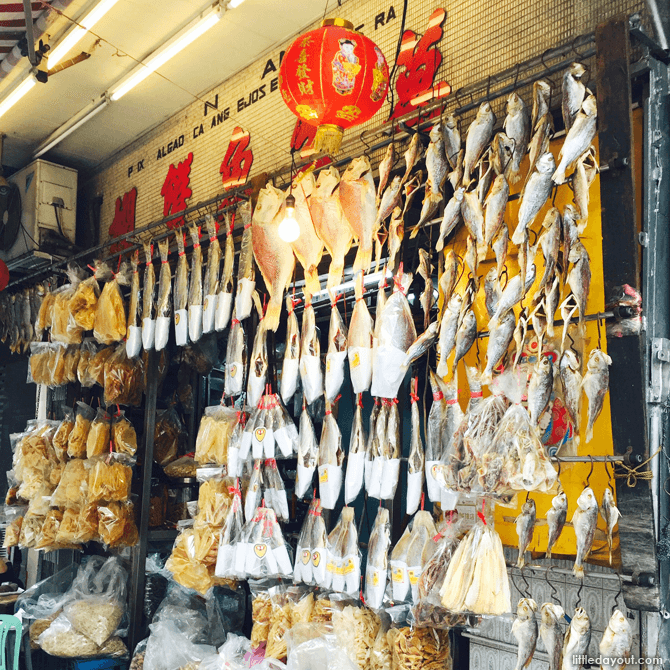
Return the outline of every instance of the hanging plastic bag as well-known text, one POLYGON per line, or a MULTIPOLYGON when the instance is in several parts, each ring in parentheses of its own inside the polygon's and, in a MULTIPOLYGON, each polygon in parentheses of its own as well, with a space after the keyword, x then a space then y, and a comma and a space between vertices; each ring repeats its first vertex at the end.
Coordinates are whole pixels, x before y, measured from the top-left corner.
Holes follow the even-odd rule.
POLYGON ((342 465, 344 458, 344 452, 341 446, 342 436, 336 420, 332 414, 331 404, 327 402, 323 424, 318 456, 319 490, 323 508, 331 510, 336 506, 342 486, 342 465))
POLYGON ((123 263, 117 273, 112 273, 102 262, 96 269, 96 279, 100 278, 106 281, 97 304, 94 323, 94 337, 100 343, 108 345, 123 340, 127 333, 127 326, 125 306, 120 287, 128 285, 129 281, 127 264, 123 263))
POLYGON ((217 226, 213 217, 209 213, 206 217, 206 226, 209 239, 203 289, 204 295, 202 325, 202 330, 205 334, 214 331, 215 327, 215 321, 221 254, 221 250, 217 234, 217 226))
POLYGON ((252 309, 252 295, 255 288, 255 272, 252 241, 252 216, 251 201, 246 201, 238 206, 237 211, 242 223, 243 230, 239 256, 237 289, 234 309, 240 320, 248 319, 252 309))
POLYGON ((333 300, 331 306, 331 314, 328 338, 328 348, 326 358, 325 387, 326 401, 333 402, 338 395, 344 381, 344 370, 345 360, 347 356, 347 330, 339 311, 336 306, 337 300, 333 300))
POLYGON ((365 603, 374 610, 381 609, 387 582, 388 564, 388 555, 390 547, 390 534, 389 511, 381 506, 378 510, 368 544, 368 555, 365 582, 365 603))
POLYGON ((105 365, 108 360, 116 351, 117 347, 113 346, 101 347, 91 358, 88 373, 94 384, 104 387, 105 365))
POLYGON ((198 499, 198 512, 194 519, 194 527, 199 527, 205 525, 216 527, 223 527, 230 505, 232 501, 233 490, 231 486, 231 480, 222 479, 218 474, 203 481, 201 474, 203 469, 199 469, 198 478, 200 485, 198 499))
POLYGON ((83 272, 75 266, 68 264, 67 273, 69 282, 54 291, 53 316, 51 330, 51 341, 67 344, 81 344, 84 329, 75 322, 70 309, 70 302, 83 277, 83 272))
POLYGON ((119 410, 113 415, 112 430, 112 441, 114 452, 131 456, 135 455, 137 451, 137 435, 132 423, 128 420, 123 410, 119 410))
POLYGON ((258 405, 265 388, 267 380, 268 368, 267 333, 264 322, 262 309, 258 303, 259 311, 259 322, 254 339, 253 346, 249 363, 249 369, 247 387, 247 403, 252 407, 258 405))
POLYGON ((316 323, 314 310, 310 299, 309 303, 306 302, 303 315, 300 349, 300 360, 299 365, 301 381, 305 398, 308 406, 323 394, 323 375, 320 356, 320 350, 319 335, 316 323))
POLYGON ((175 277, 174 300, 174 317, 176 342, 177 346, 185 346, 188 342, 188 315, 187 311, 189 288, 189 279, 188 264, 185 252, 185 234, 180 228, 175 234, 175 238, 177 243, 178 253, 177 267, 175 277))
POLYGON ((374 434, 368 445, 368 452, 366 456, 366 467, 369 467, 370 475, 366 474, 366 488, 369 497, 380 499, 384 464, 384 458, 382 454, 382 449, 387 440, 387 435, 386 431, 390 407, 390 403, 382 402, 381 406, 375 420, 374 434))
POLYGON ((227 475, 234 478, 241 476, 242 464, 239 458, 241 443, 248 416, 245 412, 237 411, 237 420, 230 437, 228 445, 227 464, 227 475))
POLYGON ((5 522, 6 524, 4 541, 2 547, 7 549, 18 545, 20 537, 23 518, 27 511, 27 506, 15 506, 13 507, 5 506, 4 511, 5 522))
POLYGON ((77 383, 77 372, 80 355, 80 347, 76 345, 69 345, 64 353, 64 383, 77 383))
POLYGON ((256 514, 256 509, 260 506, 262 498, 263 471, 262 466, 262 461, 259 459, 253 461, 251 476, 246 490, 244 511, 245 513, 245 519, 248 523, 256 514))
POLYGON ((273 400, 272 414, 273 418, 273 436, 282 456, 287 459, 297 453, 298 436, 298 430, 291 416, 283 404, 279 395, 275 394, 272 396, 273 400))
POLYGON ((218 549, 217 559, 215 571, 215 576, 224 578, 236 579, 240 576, 235 572, 235 559, 236 545, 242 539, 243 529, 243 521, 241 492, 239 488, 239 482, 236 482, 235 486, 229 489, 232 495, 232 499, 221 531, 220 542, 218 549))
POLYGON ((423 569, 424 565, 430 557, 428 553, 433 550, 432 539, 438 533, 430 513, 422 510, 416 513, 412 526, 412 535, 408 546, 406 555, 407 573, 410 589, 407 595, 412 602, 416 602, 418 598, 418 581, 423 569))
POLYGON ((202 660, 216 655, 216 648, 209 645, 195 644, 185 633, 177 621, 164 619, 150 625, 151 634, 148 638, 143 667, 147 670, 179 670, 184 667, 197 667, 202 660))
POLYGON ((95 418, 92 422, 89 429, 86 442, 86 458, 90 458, 111 452, 111 416, 101 407, 99 407, 96 414, 95 418))
POLYGON ((417 390, 418 378, 414 378, 412 382, 412 391, 410 395, 411 403, 411 431, 410 452, 408 458, 407 479, 406 514, 413 515, 418 509, 423 491, 424 471, 425 463, 424 450, 421 435, 421 429, 417 390))
POLYGON ((317 498, 313 498, 310 504, 307 515, 305 517, 297 543, 295 561, 293 573, 294 582, 298 583, 302 582, 309 585, 314 584, 312 569, 312 551, 311 547, 312 539, 312 533, 315 517, 321 514, 321 507, 320 502, 317 498))
POLYGON ((122 454, 109 454, 90 459, 85 463, 88 470, 88 503, 107 501, 124 502, 129 500, 132 475, 131 459, 122 454))
POLYGON ((274 511, 269 508, 258 507, 252 520, 247 523, 243 535, 245 540, 236 545, 236 564, 235 569, 241 574, 245 574, 247 578, 292 577, 292 562, 274 511))
POLYGON ((104 366, 104 400, 106 405, 117 404, 136 406, 141 405, 144 388, 144 364, 141 357, 132 359, 128 357, 127 348, 121 343, 107 360, 104 366))
POLYGON ((300 349, 300 332, 297 318, 295 314, 295 308, 300 301, 300 299, 295 300, 290 294, 286 298, 287 310, 288 314, 287 319, 287 327, 285 349, 282 367, 280 386, 282 400, 286 403, 293 397, 297 388, 297 383, 299 371, 300 349))
POLYGON ((195 460, 202 465, 210 463, 225 465, 228 461, 228 449, 231 436, 238 422, 238 412, 232 408, 220 405, 206 407, 198 431, 195 448, 195 460))
POLYGON ((405 357, 409 348, 416 339, 416 331, 408 302, 405 296, 408 288, 412 281, 412 274, 403 274, 401 266, 398 276, 394 278, 395 284, 395 291, 384 306, 382 313, 377 318, 382 319, 379 328, 379 340, 373 363, 373 375, 371 387, 372 395, 385 398, 395 398, 407 371, 404 365, 405 357))
POLYGON ((86 449, 91 423, 96 416, 96 412, 91 406, 79 401, 76 406, 75 422, 72 430, 69 434, 67 451, 69 458, 86 458, 86 449))
POLYGON ((129 358, 134 358, 140 354, 142 346, 141 299, 140 292, 140 278, 138 269, 139 265, 139 249, 136 249, 131 258, 131 266, 132 272, 130 282, 130 296, 128 317, 126 347, 126 351, 129 358))
POLYGON ((79 357, 77 365, 77 379, 82 386, 87 388, 93 386, 95 381, 90 372, 90 367, 91 361, 97 352, 97 348, 95 342, 92 338, 85 338, 81 345, 79 357))
POLYGON ((86 503, 88 494, 88 472, 85 465, 85 461, 81 459, 72 459, 66 465, 59 484, 53 494, 51 501, 54 506, 71 509, 78 510, 86 503))
POLYGON ((326 570, 326 583, 325 588, 355 596, 359 593, 360 585, 360 557, 358 545, 358 535, 354 519, 354 509, 346 506, 342 511, 339 521, 329 535, 327 544, 328 558, 326 570))
POLYGON ((271 507, 275 512, 279 520, 283 522, 288 522, 290 517, 287 497, 285 488, 281 477, 277 467, 277 463, 275 459, 267 459, 264 464, 264 475, 265 489, 264 496, 267 506, 271 507))
POLYGON ((153 243, 143 243, 143 247, 145 266, 143 284, 141 316, 142 344, 145 351, 153 350, 155 343, 156 317, 156 283, 155 270, 153 264, 153 243))
POLYGON ((301 413, 299 433, 295 495, 299 498, 304 498, 312 486, 313 475, 318 463, 319 448, 311 419, 305 407, 301 413))
POLYGON ((442 390, 439 384, 438 379, 434 372, 430 369, 430 382, 433 401, 430 408, 427 421, 426 432, 425 471, 428 495, 430 502, 441 502, 441 492, 439 483, 435 478, 435 469, 440 463, 442 456, 442 433, 445 424, 447 408, 442 390))
POLYGON ((344 493, 345 504, 349 505, 356 499, 363 486, 365 459, 365 454, 367 439, 362 418, 362 398, 359 393, 354 415, 347 459, 344 493))
POLYGON ((68 408, 65 411, 63 420, 58 427, 53 438, 53 445, 57 458, 62 462, 67 461, 67 457, 68 441, 75 424, 74 411, 68 408))
POLYGON ((203 271, 202 250, 200 244, 200 232, 198 227, 192 224, 189 229, 193 245, 192 249, 191 268, 188 295, 188 323, 189 341, 194 342, 199 341, 202 335, 203 297, 203 271))
POLYGON ((364 290, 364 280, 363 273, 359 272, 355 280, 355 295, 356 301, 351 318, 347 346, 347 351, 351 381, 354 393, 358 394, 369 390, 372 378, 372 356, 373 334, 373 323, 363 296, 364 290))
POLYGON ((154 436, 154 459, 159 465, 164 466, 169 464, 177 458, 179 441, 180 435, 183 430, 181 421, 173 405, 171 405, 167 410, 159 410, 156 414, 156 418, 154 436))
POLYGON ((225 367, 224 390, 226 397, 238 395, 244 390, 244 379, 246 367, 247 354, 246 335, 237 316, 234 309, 231 321, 231 327, 228 336, 226 359, 225 367))
POLYGON ((216 304, 215 327, 218 332, 223 331, 229 323, 232 309, 233 299, 233 276, 234 254, 234 243, 233 239, 234 217, 229 217, 226 213, 226 229, 227 233, 225 247, 223 267, 216 304))
POLYGON ((169 251, 169 240, 166 238, 158 241, 161 260, 161 264, 159 276, 159 282, 156 312, 155 347, 157 351, 163 350, 167 343, 169 335, 169 322, 172 310, 171 298, 172 288, 172 278, 171 271, 168 259, 169 251))
POLYGON ((380 500, 392 500, 395 495, 399 477, 400 460, 402 452, 402 445, 400 431, 400 421, 397 403, 397 399, 391 400, 384 399, 384 401, 389 407, 386 425, 386 439, 380 443, 382 447, 382 452, 383 466, 381 478, 380 495, 380 500))

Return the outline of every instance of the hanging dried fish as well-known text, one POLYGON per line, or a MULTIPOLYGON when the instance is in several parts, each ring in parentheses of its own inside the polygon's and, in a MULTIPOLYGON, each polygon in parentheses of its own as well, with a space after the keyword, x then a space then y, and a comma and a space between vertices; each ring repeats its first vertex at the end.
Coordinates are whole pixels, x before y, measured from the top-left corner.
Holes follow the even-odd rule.
POLYGON ((362 401, 361 394, 358 394, 352 425, 345 479, 344 492, 345 505, 349 505, 356 499, 362 488, 364 475, 365 463, 365 454, 367 442, 362 417, 362 401))
POLYGON ((504 122, 503 127, 508 137, 513 140, 514 144, 513 156, 512 161, 509 167, 509 179, 512 183, 516 183, 519 179, 520 165, 523 158, 525 156, 530 138, 531 129, 531 125, 527 107, 521 97, 512 92, 507 101, 507 115, 504 122))
POLYGON ((368 555, 365 580, 365 601, 367 606, 374 610, 382 608, 384 593, 386 588, 388 567, 388 556, 391 540, 390 533, 389 510, 381 506, 377 513, 368 544, 368 555))
POLYGON ((399 476, 400 459, 402 451, 402 443, 400 433, 400 421, 397 403, 397 399, 389 400, 384 398, 383 402, 388 404, 388 412, 386 426, 386 439, 382 442, 380 441, 383 466, 381 478, 380 495, 380 500, 391 500, 394 498, 398 482, 399 476))
POLYGON ((311 486, 314 473, 318 463, 319 447, 312 422, 306 409, 303 409, 300 418, 298 445, 296 481, 295 492, 297 498, 304 498, 311 486))
POLYGON ((562 87, 562 113, 565 131, 567 133, 573 124, 575 119, 583 104, 586 94, 586 88, 584 84, 581 80, 586 71, 585 67, 580 63, 574 61, 565 72, 563 76, 562 87))
POLYGON ((344 453, 341 446, 341 433, 336 420, 333 416, 331 404, 326 401, 326 408, 319 447, 318 467, 320 496, 323 508, 331 510, 336 506, 342 484, 342 465, 344 458, 344 453))
POLYGON ((296 391, 299 371, 300 347, 300 333, 297 318, 295 314, 295 307, 300 300, 295 301, 289 294, 286 299, 287 309, 288 314, 287 321, 287 327, 285 351, 282 368, 280 387, 282 399, 286 404, 296 391))
POLYGON ((253 344, 248 375, 246 404, 252 408, 257 406, 264 392, 267 380, 268 366, 267 333, 263 316, 263 312, 257 292, 253 292, 259 317, 259 322, 256 331, 253 344))
POLYGON ((609 564, 612 565, 612 558, 613 536, 614 527, 616 526, 621 515, 620 511, 615 505, 611 488, 607 487, 604 492, 600 509, 601 515, 606 524, 607 532, 607 537, 609 553, 609 564))
POLYGON ((404 236, 404 226, 403 213, 401 207, 396 207, 391 216, 391 220, 389 226, 388 251, 389 255, 387 266, 393 274, 397 271, 396 262, 404 236))
MULTIPOLYGON (((246 201, 238 206, 237 211, 242 223, 243 230, 239 257, 237 291, 235 301, 236 314, 241 322, 251 314, 253 304, 252 295, 255 288, 254 247, 252 228, 252 220, 251 201, 246 201)), ((258 202, 253 214, 264 225, 268 226, 281 206, 281 202, 278 197, 274 199, 270 195, 277 196, 277 193, 268 194, 261 191, 258 202)), ((224 268, 222 284, 226 282, 226 268, 224 259, 224 268)), ((228 235, 232 242, 232 230, 229 230, 228 235)), ((228 254, 228 242, 227 240, 226 259, 228 254)), ((232 278, 232 264, 231 262, 230 271, 232 278)))
POLYGON ((598 504, 594 494, 591 488, 586 487, 577 499, 577 509, 574 513, 572 519, 572 523, 577 540, 577 549, 573 571, 574 576, 584 579, 584 570, 583 563, 588 557, 591 550, 596 528, 598 513, 598 504))
POLYGON ((419 399, 417 392, 418 379, 414 377, 411 396, 411 433, 410 450, 408 458, 407 483, 406 508, 406 514, 413 515, 419 507, 423 488, 425 461, 424 449, 421 437, 420 415, 418 403, 419 399))
POLYGON ((354 393, 362 393, 370 387, 372 376, 373 323, 363 296, 364 289, 363 278, 363 273, 358 273, 355 280, 355 293, 356 301, 351 318, 347 346, 351 381, 354 393))
POLYGON ((562 491, 551 499, 551 506, 546 515, 548 530, 548 542, 547 547, 546 556, 549 560, 552 554, 552 550, 554 546, 561 534, 565 524, 567 516, 568 504, 566 493, 562 491))
POLYGON ((518 540, 518 551, 517 568, 523 568, 525 564, 525 553, 532 541, 533 534, 536 521, 536 508, 535 501, 530 497, 523 505, 521 513, 517 518, 515 523, 518 540))
POLYGON ((170 300, 172 289, 172 282, 171 271, 168 259, 169 251, 169 240, 166 238, 159 241, 159 247, 161 262, 159 277, 158 297, 156 307, 156 318, 155 347, 157 351, 163 350, 167 344, 169 333, 169 323, 172 305, 170 300))
MULTIPOLYGON (((244 380, 247 358, 246 335, 241 323, 236 317, 236 312, 234 307, 230 331, 228 337, 226 356, 224 384, 224 391, 226 396, 232 396, 240 394, 244 388, 244 380)), ((251 424, 251 418, 250 420, 247 425, 251 424)))
POLYGON ((204 280, 203 328, 203 333, 209 333, 215 331, 215 322, 219 285, 219 275, 221 256, 221 250, 217 234, 216 222, 211 215, 207 215, 206 220, 206 224, 209 242, 204 280))
MULTIPOLYGON (((223 331, 228 325, 232 311, 233 299, 233 276, 234 254, 234 244, 233 235, 234 219, 227 216, 225 220, 226 229, 227 233, 225 246, 223 267, 218 289, 218 293, 216 303, 215 328, 217 332, 223 331)), ((252 282, 252 290, 255 283, 252 282)), ((239 302, 244 303, 244 299, 239 302)), ((245 241, 243 236, 243 245, 245 241)), ((242 252, 240 256, 242 259, 242 252)))
POLYGON ((521 598, 518 604, 516 618, 512 626, 512 633, 517 641, 518 645, 517 662, 514 670, 524 670, 530 666, 536 647, 538 635, 538 627, 535 615, 537 611, 537 605, 535 601, 530 598, 521 598))
POLYGON ((343 384, 345 371, 344 367, 347 354, 347 330, 336 304, 337 300, 332 300, 328 340, 328 348, 326 358, 325 387, 325 396, 327 401, 334 402, 343 384))
POLYGON ((597 103, 594 95, 590 94, 586 98, 575 118, 573 124, 567 134, 559 155, 559 163, 552 177, 553 182, 560 185, 566 181, 566 173, 573 165, 589 148, 596 134, 597 112, 597 103))
POLYGON ((466 135, 463 181, 463 186, 467 187, 471 181, 471 172, 488 144, 491 138, 496 119, 489 103, 484 101, 480 106, 475 119, 469 127, 466 135))
POLYGON ((384 158, 380 163, 378 167, 379 175, 379 181, 377 189, 377 207, 378 207, 387 184, 392 169, 395 162, 395 146, 393 140, 388 146, 384 158))
POLYGON ((131 264, 132 272, 131 277, 127 335, 126 344, 126 351, 129 358, 133 358, 139 355, 142 346, 141 327, 141 311, 140 280, 138 268, 139 264, 139 249, 136 249, 131 258, 131 264))
POLYGON ((175 237, 177 244, 178 254, 177 267, 175 277, 174 300, 174 318, 176 342, 178 346, 185 346, 188 342, 188 316, 187 311, 189 287, 188 264, 185 252, 185 233, 180 229, 175 232, 175 237))
POLYGON ((189 330, 189 338, 191 342, 198 342, 202 335, 203 297, 203 272, 202 251, 200 243, 200 230, 194 225, 190 225, 190 233, 193 244, 188 302, 189 330))
POLYGON ((153 256, 153 244, 148 243, 144 243, 143 248, 145 260, 145 266, 142 299, 142 345, 144 349, 148 351, 154 348, 156 323, 156 283, 155 272, 152 260, 153 256))
POLYGON ((612 362, 611 358, 599 349, 593 349, 590 354, 587 364, 587 370, 582 382, 582 387, 587 398, 588 404, 587 410, 588 412, 586 434, 586 443, 589 443, 593 437, 593 428, 596 420, 602 411, 604 400, 609 388, 609 366, 612 362))
POLYGON ((307 297, 303 315, 300 349, 300 356, 299 367, 301 380, 306 403, 311 404, 324 393, 323 381, 323 375, 320 356, 320 345, 318 331, 316 325, 314 309, 309 298, 307 297))

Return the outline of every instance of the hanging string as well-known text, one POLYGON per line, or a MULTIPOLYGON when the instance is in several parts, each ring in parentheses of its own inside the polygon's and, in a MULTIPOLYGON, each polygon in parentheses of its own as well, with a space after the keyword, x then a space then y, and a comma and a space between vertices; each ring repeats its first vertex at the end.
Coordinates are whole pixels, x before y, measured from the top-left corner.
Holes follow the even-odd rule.
POLYGON ((638 480, 643 481, 651 481, 653 478, 653 472, 650 470, 641 471, 641 469, 648 464, 662 451, 662 447, 659 447, 655 453, 642 463, 634 468, 631 467, 624 463, 617 463, 614 469, 614 479, 626 479, 626 483, 629 488, 634 488, 637 484, 638 480), (617 471, 617 467, 619 467, 620 471, 617 471))

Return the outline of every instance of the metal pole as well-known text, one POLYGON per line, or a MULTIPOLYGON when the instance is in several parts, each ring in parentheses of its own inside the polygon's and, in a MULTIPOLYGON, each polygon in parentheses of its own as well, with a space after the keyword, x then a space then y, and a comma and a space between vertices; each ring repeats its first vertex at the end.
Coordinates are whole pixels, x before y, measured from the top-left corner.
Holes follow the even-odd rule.
POLYGON ((145 628, 143 620, 143 607, 145 584, 145 564, 147 551, 151 482, 153 457, 158 377, 158 366, 160 355, 157 351, 151 350, 148 354, 148 358, 146 375, 147 381, 144 416, 144 452, 142 456, 142 491, 140 500, 139 527, 139 544, 133 548, 132 557, 132 568, 129 601, 130 622, 128 636, 131 654, 139 641, 145 637, 145 628))

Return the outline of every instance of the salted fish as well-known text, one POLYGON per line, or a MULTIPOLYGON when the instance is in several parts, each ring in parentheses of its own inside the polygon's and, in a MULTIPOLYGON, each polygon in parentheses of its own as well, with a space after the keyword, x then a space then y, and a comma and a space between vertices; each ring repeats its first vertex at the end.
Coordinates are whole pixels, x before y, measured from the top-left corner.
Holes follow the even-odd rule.
POLYGON ((407 479, 406 512, 409 515, 414 514, 419 507, 423 486, 425 462, 424 448, 421 436, 420 416, 418 402, 419 398, 415 389, 411 397, 411 431, 410 450, 408 458, 407 479))
POLYGON ((548 541, 546 555, 547 558, 551 558, 553 548, 561 534, 565 524, 567 516, 568 504, 566 493, 562 491, 552 498, 551 506, 546 515, 548 527, 548 541))
POLYGON ((185 234, 180 228, 175 234, 175 238, 177 243, 178 255, 177 266, 175 274, 174 289, 174 311, 175 337, 177 346, 185 346, 188 342, 188 315, 187 311, 188 303, 188 286, 189 282, 188 271, 188 262, 185 253, 185 243, 184 238, 185 234))
POLYGON ((529 667, 532 660, 536 647, 538 635, 538 627, 535 615, 537 608, 536 602, 530 598, 522 598, 518 604, 516 618, 512 626, 512 633, 518 644, 517 661, 514 670, 523 670, 529 667))
POLYGON ((584 663, 581 659, 585 658, 591 639, 591 623, 587 613, 583 608, 579 607, 575 611, 573 617, 565 635, 563 649, 562 670, 582 670, 584 663))
POLYGON ((462 296, 458 294, 453 294, 449 300, 446 308, 443 313, 440 326, 437 351, 438 355, 437 375, 443 377, 447 375, 449 371, 448 364, 448 358, 455 347, 460 318, 460 313, 463 302, 462 296))
POLYGON ((303 409, 300 417, 299 428, 296 482, 295 493, 298 498, 304 498, 309 491, 318 462, 319 447, 312 421, 306 408, 303 409))
POLYGON ((587 70, 581 63, 573 62, 563 75, 562 86, 562 113, 566 134, 573 125, 576 116, 580 110, 586 95, 586 88, 581 79, 587 70))
MULTIPOLYGON (((223 331, 228 325, 232 311, 233 297, 233 275, 235 251, 233 234, 234 218, 231 217, 230 222, 226 217, 226 239, 223 257, 223 267, 220 279, 216 306, 215 323, 215 328, 217 332, 223 331)), ((252 271, 255 275, 253 268, 253 249, 251 245, 251 231, 249 226, 246 243, 248 248, 247 252, 251 254, 252 271)), ((239 301, 241 309, 245 309, 245 299, 242 294, 248 290, 243 288, 239 301)), ((253 291, 255 287, 255 280, 246 279, 246 285, 253 291)), ((242 243, 240 253, 240 263, 242 258, 245 241, 243 232, 242 243)), ((250 212, 250 203, 244 203, 246 212, 250 212)))
POLYGON ((439 253, 444 247, 444 241, 451 233, 454 230, 460 219, 464 193, 464 188, 457 188, 448 202, 445 208, 442 220, 440 226, 439 236, 435 248, 439 253))
POLYGON ((194 225, 190 225, 190 233, 193 244, 192 253, 188 303, 188 326, 189 338, 191 342, 198 342, 202 335, 203 327, 203 266, 202 251, 200 243, 200 230, 194 225))
MULTIPOLYGON (((237 280, 237 290, 235 300, 236 312, 240 321, 243 321, 250 316, 253 306, 252 295, 255 288, 255 274, 254 259, 255 255, 253 238, 252 223, 257 221, 268 226, 281 207, 281 193, 275 189, 271 191, 261 191, 257 205, 252 214, 251 203, 247 201, 239 205, 236 211, 243 228, 238 267, 237 280)), ((224 268, 222 280, 226 279, 226 263, 224 258, 224 268)), ((228 231, 228 236, 231 240, 230 244, 232 245, 232 231, 228 231)), ((226 252, 226 258, 228 254, 228 241, 227 239, 226 252)), ((232 263, 229 270, 232 278, 232 263)))
POLYGON ((467 133, 465 147, 465 153, 463 167, 463 185, 467 187, 471 181, 471 174, 474 167, 491 139, 493 128, 495 124, 495 116, 488 102, 484 102, 480 106, 476 117, 469 127, 467 133))
POLYGON ((536 507, 535 502, 532 498, 528 498, 522 507, 522 512, 517 518, 515 523, 518 540, 518 551, 517 568, 523 568, 525 564, 525 553, 532 541, 533 534, 536 520, 536 507))
POLYGON ((595 97, 591 93, 585 99, 580 110, 576 116, 573 124, 567 134, 559 155, 559 163, 552 177, 553 182, 560 185, 566 182, 566 172, 589 148, 596 134, 597 114, 597 106, 595 97))
POLYGON ((559 605, 547 602, 542 604, 541 609, 541 615, 540 636, 544 644, 546 652, 549 658, 549 670, 561 670, 562 657, 563 653, 564 635, 560 623, 564 616, 564 609, 559 605))
POLYGON ((519 180, 520 164, 525 154, 530 140, 531 124, 528 109, 522 98, 515 93, 512 93, 507 100, 507 115, 503 124, 503 128, 507 136, 514 141, 513 157, 509 169, 509 180, 514 183, 519 180))
POLYGON ((308 202, 316 188, 315 178, 311 171, 300 175, 294 179, 291 191, 295 199, 295 217, 300 229, 300 233, 297 239, 290 243, 294 253, 304 270, 305 282, 305 292, 313 295, 321 290, 318 273, 318 266, 323 255, 324 243, 316 232, 308 202))
POLYGON ((607 535, 609 554, 609 562, 612 566, 613 529, 617 524, 621 514, 614 502, 613 494, 611 488, 607 487, 604 492, 600 508, 600 512, 602 517, 605 522, 607 530, 607 535))
POLYGON ((545 152, 538 160, 534 170, 524 188, 519 209, 517 226, 512 237, 512 243, 519 245, 524 241, 524 234, 532 225, 535 218, 548 199, 552 189, 552 174, 555 168, 554 156, 549 152, 545 152))
POLYGON ((382 194, 384 193, 391 171, 395 162, 395 146, 393 141, 388 146, 384 158, 380 163, 378 167, 379 173, 379 181, 377 189, 377 207, 381 201, 382 194))
POLYGON ((295 312, 295 302, 289 294, 286 299, 288 316, 287 319, 287 328, 284 360, 283 358, 280 388, 282 400, 287 403, 294 394, 296 390, 299 371, 300 347, 300 333, 297 318, 295 312))
POLYGON ((144 243, 143 247, 145 259, 145 268, 143 284, 142 301, 142 345, 145 350, 150 350, 154 348, 155 340, 156 316, 156 282, 155 271, 152 260, 153 256, 153 243, 144 243))
POLYGON ((496 178, 490 191, 486 199, 484 207, 484 245, 489 246, 497 236, 501 228, 504 224, 504 216, 506 209, 509 196, 509 184, 504 174, 500 174, 496 178))
POLYGON ((429 134, 430 141, 425 158, 429 184, 431 191, 436 194, 440 194, 447 175, 449 166, 445 152, 445 144, 440 121, 432 127, 429 134))
POLYGON ((354 414, 347 458, 347 464, 345 477, 344 492, 345 504, 349 505, 356 499, 363 486, 365 463, 365 455, 367 442, 367 438, 362 417, 362 401, 359 394, 354 414))
POLYGON ((363 273, 359 272, 355 280, 355 293, 356 301, 350 321, 347 345, 347 351, 351 380, 354 393, 361 393, 369 389, 372 378, 373 324, 373 323, 363 296, 363 273))
POLYGON ((582 492, 577 500, 577 508, 572 517, 572 522, 577 540, 577 549, 573 572, 576 577, 584 578, 584 569, 583 565, 591 550, 596 528, 598 513, 598 504, 594 494, 591 488, 587 487, 582 492))
POLYGON ((458 154, 461 148, 461 139, 457 121, 453 115, 450 115, 442 126, 446 157, 452 169, 456 168, 458 154))
POLYGON ((333 402, 339 393, 344 381, 344 372, 345 360, 347 356, 347 329, 336 305, 336 300, 331 303, 331 313, 328 338, 328 346, 326 358, 325 387, 325 392, 326 400, 333 402))
POLYGON ((247 353, 245 332, 236 316, 235 308, 234 307, 230 331, 228 337, 226 356, 224 383, 224 391, 226 396, 232 396, 240 394, 244 388, 244 376, 245 374, 247 353))
POLYGON ((209 239, 209 245, 207 251, 207 260, 205 266, 205 273, 203 283, 203 296, 204 294, 203 306, 202 327, 203 333, 208 333, 214 331, 215 327, 215 321, 221 254, 221 250, 217 234, 216 224, 212 215, 207 215, 206 220, 206 226, 209 239))
POLYGON ((320 355, 320 346, 318 330, 316 325, 315 312, 310 300, 305 305, 303 315, 300 348, 299 370, 306 404, 311 404, 324 393, 323 376, 320 355))
POLYGON ((332 414, 331 404, 327 401, 319 449, 318 466, 320 495, 323 508, 332 510, 337 503, 342 485, 342 466, 344 458, 344 453, 341 446, 342 436, 337 421, 332 414))
POLYGON ((601 657, 601 670, 605 670, 611 668, 615 670, 621 670, 627 666, 631 657, 631 650, 633 638, 631 626, 625 615, 617 609, 613 613, 599 645, 599 649, 601 657))

